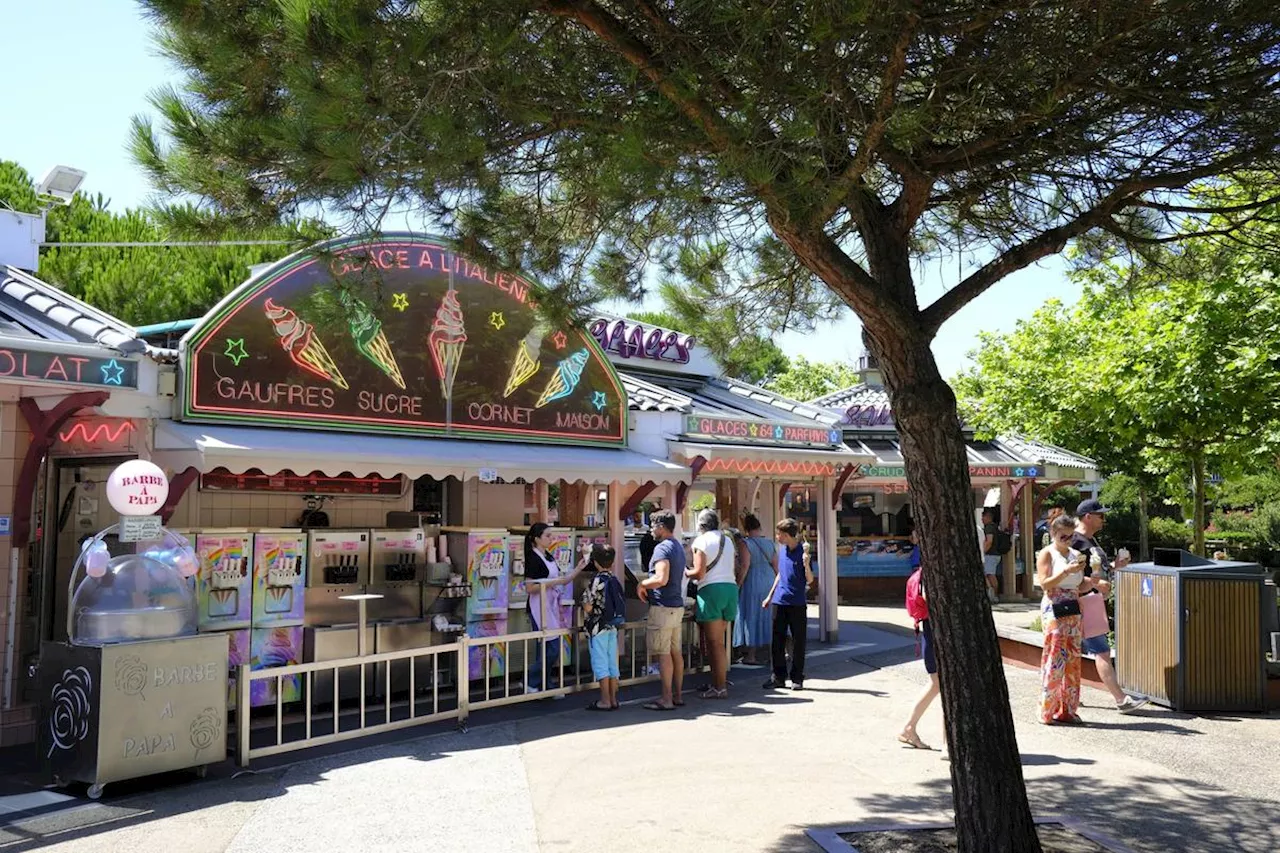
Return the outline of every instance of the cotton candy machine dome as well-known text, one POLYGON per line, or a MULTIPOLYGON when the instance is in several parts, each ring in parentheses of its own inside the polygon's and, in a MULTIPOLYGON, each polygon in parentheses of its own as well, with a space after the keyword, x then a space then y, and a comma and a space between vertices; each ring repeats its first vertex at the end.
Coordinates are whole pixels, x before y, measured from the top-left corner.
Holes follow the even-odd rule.
MULTIPOLYGON (((197 629, 197 609, 193 584, 181 571, 181 566, 195 556, 183 554, 190 549, 186 541, 167 532, 160 542, 138 543, 139 554, 122 554, 111 558, 100 577, 86 576, 77 587, 72 598, 68 635, 72 645, 99 646, 110 643, 162 639, 194 635, 197 629)), ((73 578, 86 559, 87 549, 79 556, 73 578)), ((96 539, 101 540, 115 532, 114 526, 102 532, 96 539)))

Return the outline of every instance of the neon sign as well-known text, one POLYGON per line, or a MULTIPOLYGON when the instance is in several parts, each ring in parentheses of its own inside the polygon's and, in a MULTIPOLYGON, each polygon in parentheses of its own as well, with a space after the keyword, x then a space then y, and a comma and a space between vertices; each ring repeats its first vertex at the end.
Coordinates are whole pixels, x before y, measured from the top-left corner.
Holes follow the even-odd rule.
POLYGON ((891 426, 896 422, 889 405, 853 405, 848 408, 842 421, 843 425, 864 427, 886 425, 891 426))
POLYGON ((695 415, 689 415, 686 419, 686 435, 703 440, 778 445, 812 445, 835 446, 842 444, 841 431, 818 426, 695 415))
POLYGON ((589 324, 589 331, 602 349, 628 359, 645 359, 665 361, 677 364, 688 364, 695 341, 694 336, 629 320, 597 318, 589 324))
POLYGON ((128 420, 122 420, 115 424, 105 421, 77 421, 69 427, 65 427, 59 431, 58 439, 64 443, 71 443, 78 438, 84 445, 102 443, 113 444, 119 441, 124 434, 134 432, 135 428, 132 422, 128 420))
MULTIPOLYGON (((1003 478, 1035 478, 1045 474, 1042 467, 1030 465, 1024 466, 988 465, 969 465, 970 477, 1003 478)), ((905 479, 905 466, 864 465, 859 466, 859 472, 863 478, 905 479)))
POLYGON ((707 462, 700 473, 709 474, 728 473, 733 474, 766 475, 799 475, 809 477, 818 477, 835 476, 843 466, 832 463, 797 460, 745 460, 716 458, 707 462))
POLYGON ((518 275, 495 271, 455 251, 444 241, 398 233, 367 242, 340 239, 289 257, 238 289, 202 319, 184 347, 184 417, 189 420, 469 438, 515 438, 526 441, 621 446, 626 440, 626 394, 613 368, 593 337, 580 329, 557 329, 537 313, 533 285, 518 275))
POLYGON ((72 384, 104 387, 137 388, 137 362, 122 358, 106 358, 40 351, 9 347, 0 349, 0 378, 4 378, 63 384, 72 384))
POLYGON ((54 449, 57 454, 68 454, 75 455, 87 453, 116 452, 121 453, 134 451, 139 430, 132 420, 125 418, 95 417, 72 418, 59 428, 54 449))

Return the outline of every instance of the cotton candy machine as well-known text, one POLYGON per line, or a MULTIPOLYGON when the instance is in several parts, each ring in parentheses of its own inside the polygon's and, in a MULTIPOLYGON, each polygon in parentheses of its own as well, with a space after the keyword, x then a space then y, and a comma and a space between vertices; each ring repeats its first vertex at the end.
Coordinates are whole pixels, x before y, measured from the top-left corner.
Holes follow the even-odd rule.
MULTIPOLYGON (((106 783, 187 768, 199 768, 226 758, 227 635, 222 633, 198 635, 194 579, 199 562, 188 540, 157 525, 158 519, 134 514, 87 541, 72 571, 67 619, 69 643, 42 643, 39 671, 41 705, 38 743, 50 776, 58 786, 74 781, 89 783, 89 797, 98 799, 106 783)), ((149 463, 136 460, 118 467, 112 475, 135 487, 133 499, 154 499, 168 490, 161 471, 149 463)))
POLYGON ((118 526, 112 525, 86 544, 73 568, 67 629, 71 644, 78 646, 99 646, 110 643, 171 638, 194 635, 197 628, 197 611, 193 582, 182 573, 184 567, 197 565, 195 553, 185 539, 162 529, 161 539, 135 545, 137 553, 108 556, 107 539, 118 534, 118 526), (81 567, 86 569, 86 576, 75 586, 81 567))

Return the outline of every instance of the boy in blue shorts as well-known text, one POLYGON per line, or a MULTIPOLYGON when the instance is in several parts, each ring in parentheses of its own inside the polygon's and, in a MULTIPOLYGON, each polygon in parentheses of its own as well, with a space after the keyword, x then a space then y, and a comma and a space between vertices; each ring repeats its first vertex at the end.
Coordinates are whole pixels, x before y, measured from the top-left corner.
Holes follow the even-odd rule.
POLYGON ((606 623, 606 601, 609 583, 618 583, 611 573, 617 553, 611 546, 596 545, 592 548, 589 570, 594 573, 583 591, 581 601, 584 613, 584 629, 589 638, 590 660, 594 677, 600 686, 600 698, 587 705, 588 711, 611 711, 619 709, 618 692, 619 670, 617 628, 606 623))

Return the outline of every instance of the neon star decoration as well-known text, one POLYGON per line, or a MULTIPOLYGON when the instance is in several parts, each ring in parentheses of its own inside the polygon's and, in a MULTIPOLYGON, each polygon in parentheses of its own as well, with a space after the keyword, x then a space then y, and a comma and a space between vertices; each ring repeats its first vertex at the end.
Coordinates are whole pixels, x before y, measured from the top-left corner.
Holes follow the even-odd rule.
MULTIPOLYGON (((245 349, 243 337, 235 339, 227 339, 224 355, 230 359, 237 368, 242 361, 250 356, 245 349)), ((104 373, 106 369, 104 366, 104 373)))
POLYGON ((563 331, 557 331, 552 337, 552 341, 558 350, 563 350, 567 345, 567 337, 563 331))
POLYGON ((106 365, 101 366, 103 378, 103 384, 122 385, 122 380, 124 369, 113 357, 106 365))
POLYGON ((502 312, 500 311, 495 311, 490 314, 489 321, 490 325, 496 330, 500 330, 505 326, 506 322, 502 312))
POLYGON ((593 394, 592 400, 592 404, 597 411, 603 411, 606 407, 608 403, 607 395, 604 392, 598 391, 593 394))
POLYGON ((393 296, 392 308, 402 312, 406 310, 408 306, 408 302, 407 293, 395 293, 393 296))

